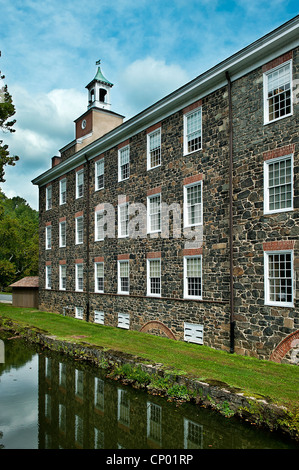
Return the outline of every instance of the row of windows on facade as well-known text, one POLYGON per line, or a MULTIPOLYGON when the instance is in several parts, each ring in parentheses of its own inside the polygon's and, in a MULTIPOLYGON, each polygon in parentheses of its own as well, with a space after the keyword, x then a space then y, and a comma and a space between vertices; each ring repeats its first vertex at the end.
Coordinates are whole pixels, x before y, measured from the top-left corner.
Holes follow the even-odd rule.
MULTIPOLYGON (((269 123, 292 114, 292 62, 291 60, 269 71, 264 74, 264 108, 265 123, 269 123)), ((202 109, 200 107, 184 115, 184 155, 202 149, 202 109)), ((161 166, 161 128, 159 128, 147 134, 147 168, 148 170, 161 166)), ((122 181, 128 179, 130 175, 130 146, 126 145, 118 151, 118 181, 122 181)), ((104 158, 95 162, 95 190, 99 190, 104 188, 104 158)), ((76 172, 76 198, 83 197, 84 189, 84 171, 82 169, 76 172)), ((66 187, 67 181, 64 177, 60 182, 60 204, 66 204, 66 187)), ((52 208, 52 186, 47 186, 46 207, 47 211, 52 208)), ((272 199, 276 200, 274 194, 272 199)))
MULTIPOLYGON (((264 213, 272 213, 293 210, 293 155, 289 155, 268 160, 264 162, 265 181, 264 198, 264 213)), ((203 208, 202 199, 202 181, 198 181, 184 186, 183 202, 184 216, 184 227, 194 227, 202 224, 202 212, 203 208)), ((148 196, 147 201, 147 233, 161 232, 161 193, 148 196)), ((128 237, 130 216, 129 211, 129 203, 127 202, 118 205, 118 237, 128 237)), ((105 210, 95 211, 95 241, 99 241, 105 239, 105 232, 104 228, 106 223, 105 210)), ((75 230, 75 244, 83 244, 83 239, 84 228, 83 221, 83 215, 76 217, 75 230)), ((66 220, 59 222, 59 247, 66 247, 66 220)), ((52 225, 46 225, 46 249, 51 249, 52 245, 52 225)))
MULTIPOLYGON (((293 306, 294 277, 293 272, 293 250, 285 250, 281 251, 265 252, 264 257, 265 301, 265 305, 277 305, 291 307, 293 306)), ((184 256, 183 259, 183 298, 189 299, 202 300, 202 255, 195 256, 184 256)), ((161 269, 161 258, 147 259, 147 296, 162 297, 161 269)), ((129 260, 118 260, 117 290, 117 294, 130 295, 130 264, 129 260)), ((104 262, 94 262, 94 292, 99 293, 104 293, 104 262)), ((75 263, 75 290, 79 292, 84 292, 84 267, 83 263, 75 263)), ((59 269, 59 289, 63 291, 67 289, 67 268, 66 264, 60 264, 59 269)), ((52 289, 52 265, 46 265, 46 289, 52 289)))

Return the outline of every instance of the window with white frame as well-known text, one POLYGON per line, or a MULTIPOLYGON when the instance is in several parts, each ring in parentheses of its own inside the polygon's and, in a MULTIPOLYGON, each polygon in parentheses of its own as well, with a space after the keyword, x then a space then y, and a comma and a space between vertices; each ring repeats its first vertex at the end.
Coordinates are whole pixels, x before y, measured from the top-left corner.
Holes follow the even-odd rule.
POLYGON ((148 233, 159 232, 161 231, 161 194, 155 194, 151 196, 148 196, 147 200, 148 200, 147 208, 148 218, 148 233))
POLYGON ((83 216, 79 216, 77 217, 76 218, 76 234, 75 241, 76 239, 76 244, 82 244, 83 242, 83 216))
POLYGON ((105 233, 104 228, 105 228, 104 217, 104 211, 102 210, 95 213, 95 241, 99 241, 104 240, 105 233))
POLYGON ((81 263, 77 263, 76 266, 76 291, 83 291, 83 264, 81 263))
POLYGON ((94 322, 100 324, 104 324, 104 313, 103 311, 95 310, 94 313, 94 322))
POLYGON ((291 155, 272 159, 264 161, 264 209, 265 213, 281 212, 291 210, 293 209, 293 156, 291 155))
POLYGON ((52 287, 52 267, 51 265, 47 265, 46 268, 46 289, 51 289, 52 287))
POLYGON ((59 266, 59 289, 62 290, 66 290, 66 266, 67 265, 63 264, 59 266))
POLYGON ((46 227, 46 249, 48 250, 52 248, 52 227, 53 226, 49 225, 47 226, 46 227))
POLYGON ((289 306, 293 306, 293 250, 288 251, 269 251, 264 253, 265 281, 265 305, 289 306))
POLYGON ((264 89, 265 123, 271 122, 273 121, 292 114, 292 61, 284 63, 281 65, 268 71, 264 74, 264 89))
POLYGON ((83 307, 75 307, 75 318, 79 319, 83 319, 84 310, 83 307))
POLYGON ((65 247, 66 245, 66 221, 61 221, 59 224, 59 247, 65 247))
POLYGON ((78 198, 83 197, 84 189, 84 170, 82 169, 76 172, 76 198, 78 198))
POLYGON ((104 158, 101 159, 95 162, 95 190, 99 190, 104 188, 104 158))
POLYGON ((62 205, 66 203, 66 188, 67 182, 66 178, 64 178, 59 182, 60 196, 60 205, 62 205))
POLYGON ((118 206, 118 236, 119 238, 126 237, 129 235, 129 204, 127 203, 123 203, 118 206))
POLYGON ((147 259, 147 295, 152 296, 161 296, 161 260, 159 259, 147 259))
POLYGON ((156 167, 161 165, 161 130, 160 128, 152 132, 147 135, 147 168, 148 170, 156 167))
POLYGON ((202 182, 200 181, 193 184, 188 185, 184 186, 184 226, 188 227, 202 224, 202 182))
POLYGON ((127 260, 119 260, 118 263, 118 293, 123 294, 129 294, 129 261, 127 260))
POLYGON ((129 178, 130 174, 130 148, 131 147, 127 146, 120 149, 119 148, 118 155, 118 180, 121 181, 129 178))
POLYGON ((46 210, 50 210, 52 207, 52 186, 48 186, 46 189, 46 210))
POLYGON ((184 298, 201 299, 202 297, 202 259, 201 255, 199 256, 184 256, 184 298))
POLYGON ((104 291, 104 262, 96 262, 95 265, 95 292, 99 292, 103 293, 104 291))
POLYGON ((184 155, 201 149, 202 145, 202 112, 201 108, 197 108, 197 109, 185 114, 184 115, 184 155))

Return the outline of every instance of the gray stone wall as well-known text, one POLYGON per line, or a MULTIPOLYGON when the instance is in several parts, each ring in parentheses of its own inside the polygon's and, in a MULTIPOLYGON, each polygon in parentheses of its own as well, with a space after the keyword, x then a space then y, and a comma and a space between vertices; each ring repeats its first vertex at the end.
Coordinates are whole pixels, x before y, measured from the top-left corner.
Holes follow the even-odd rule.
MULTIPOLYGON (((130 179, 118 183, 118 150, 116 146, 102 155, 105 159, 105 190, 95 191, 94 161, 90 161, 89 182, 87 178, 87 164, 83 165, 85 170, 84 198, 75 199, 75 170, 67 173, 67 204, 59 206, 59 180, 52 181, 53 205, 51 210, 45 211, 45 186, 40 189, 40 308, 73 315, 75 306, 85 307, 84 320, 87 313, 86 305, 89 300, 89 321, 94 321, 94 310, 105 311, 105 324, 116 326, 118 313, 130 313, 130 328, 139 330, 149 321, 160 321, 166 328, 148 330, 155 334, 167 334, 167 327, 181 341, 184 336, 184 321, 204 326, 204 344, 229 351, 230 308, 229 225, 229 104, 227 86, 202 99, 202 150, 183 156, 183 109, 161 121, 161 166, 148 171, 146 153, 146 130, 130 137, 130 179), (118 238, 117 204, 119 196, 126 195, 130 203, 141 203, 146 206, 147 191, 161 186, 162 201, 168 204, 179 203, 183 214, 183 191, 184 179, 202 174, 203 188, 203 213, 202 274, 203 288, 202 301, 187 300, 183 298, 183 256, 187 241, 183 233, 183 215, 181 222, 182 237, 174 239, 172 231, 173 221, 170 217, 170 237, 118 238), (103 203, 112 204, 115 210, 115 237, 95 242, 95 207, 103 203), (161 252, 161 268, 162 298, 151 298, 146 296, 146 255, 151 252, 161 252), (121 254, 130 254, 130 296, 117 295, 117 257, 121 254), (94 293, 94 259, 102 256, 105 264, 104 294, 94 293), (75 262, 80 258, 84 262, 84 292, 75 292, 75 262), (84 223, 84 244, 75 245, 75 215, 83 211, 84 223), (58 237, 59 220, 66 216, 67 228, 67 248, 59 248, 58 237), (67 271, 66 291, 59 291, 59 263, 62 259, 66 261, 67 271), (50 222, 52 226, 53 245, 51 250, 45 250, 45 225, 50 222), (52 290, 45 290, 44 272, 47 261, 52 267, 52 290), (87 257, 88 222, 89 226, 89 257, 87 257), (89 218, 87 203, 89 190, 89 218), (89 296, 87 291, 89 278, 89 296)), ((234 213, 234 286, 236 333, 236 352, 268 359, 272 351, 284 337, 298 329, 298 304, 293 309, 264 306, 264 242, 298 239, 298 187, 295 182, 295 211, 268 216, 263 214, 263 166, 265 153, 294 144, 294 175, 298 169, 297 147, 298 135, 296 105, 292 116, 267 125, 263 124, 263 69, 258 69, 232 83, 234 167, 233 207, 234 213)), ((293 51, 294 80, 298 69, 298 51, 293 51)), ((298 267, 298 249, 295 244, 295 267, 298 267)))

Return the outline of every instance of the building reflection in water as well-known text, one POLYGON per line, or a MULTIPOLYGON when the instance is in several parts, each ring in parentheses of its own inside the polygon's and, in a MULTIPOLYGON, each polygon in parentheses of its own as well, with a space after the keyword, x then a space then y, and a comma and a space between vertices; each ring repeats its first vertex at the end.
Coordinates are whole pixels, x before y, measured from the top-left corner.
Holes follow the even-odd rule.
POLYGON ((75 368, 72 362, 62 362, 54 357, 39 356, 39 448, 86 448, 107 449, 128 448, 132 449, 145 448, 153 449, 166 448, 198 449, 203 447, 203 429, 201 424, 180 415, 174 407, 169 405, 162 409, 160 397, 150 396, 146 393, 137 391, 101 376, 102 371, 96 370, 99 376, 94 375, 95 368, 92 373, 89 367, 75 368))

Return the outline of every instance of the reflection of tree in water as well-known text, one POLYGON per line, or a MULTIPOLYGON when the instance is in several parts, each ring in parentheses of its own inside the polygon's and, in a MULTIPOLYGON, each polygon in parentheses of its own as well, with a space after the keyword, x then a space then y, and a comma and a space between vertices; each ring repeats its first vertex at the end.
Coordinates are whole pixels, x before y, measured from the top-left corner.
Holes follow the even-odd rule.
POLYGON ((13 333, 4 333, 2 330, 0 333, 0 339, 4 340, 5 346, 5 352, 4 363, 0 363, 0 375, 5 371, 9 371, 12 367, 18 369, 31 360, 34 354, 34 350, 32 350, 32 347, 28 348, 25 341, 20 338, 8 339, 13 337, 13 333))
MULTIPOLYGON (((3 432, 0 431, 0 438, 1 440, 3 436, 3 432)), ((4 447, 4 445, 0 443, 0 449, 3 449, 4 447)))

